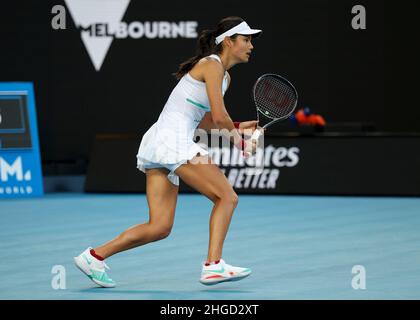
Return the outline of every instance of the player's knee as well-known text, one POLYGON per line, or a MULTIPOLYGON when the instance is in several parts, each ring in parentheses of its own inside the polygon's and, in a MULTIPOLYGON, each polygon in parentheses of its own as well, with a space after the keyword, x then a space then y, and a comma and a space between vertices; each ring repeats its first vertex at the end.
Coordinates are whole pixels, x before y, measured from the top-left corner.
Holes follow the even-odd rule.
POLYGON ((210 196, 209 197, 209 198, 214 205, 215 205, 222 199, 215 194, 214 194, 210 196))
POLYGON ((236 209, 236 205, 237 206, 239 202, 239 198, 237 194, 235 193, 233 193, 232 198, 232 203, 236 209))
POLYGON ((172 228, 172 226, 170 225, 159 225, 154 227, 154 238, 157 242, 157 240, 162 240, 166 238, 170 235, 172 228))
POLYGON ((230 192, 223 195, 222 194, 221 200, 226 204, 232 206, 232 208, 236 208, 237 204, 238 206, 239 199, 238 195, 234 192, 230 192))

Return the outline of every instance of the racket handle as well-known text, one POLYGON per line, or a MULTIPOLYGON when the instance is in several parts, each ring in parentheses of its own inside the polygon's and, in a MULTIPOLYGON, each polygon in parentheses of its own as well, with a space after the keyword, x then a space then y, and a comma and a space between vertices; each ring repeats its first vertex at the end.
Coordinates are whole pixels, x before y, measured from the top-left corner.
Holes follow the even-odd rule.
POLYGON ((258 140, 259 138, 263 133, 263 131, 258 129, 256 130, 255 130, 251 138, 253 140, 258 140))

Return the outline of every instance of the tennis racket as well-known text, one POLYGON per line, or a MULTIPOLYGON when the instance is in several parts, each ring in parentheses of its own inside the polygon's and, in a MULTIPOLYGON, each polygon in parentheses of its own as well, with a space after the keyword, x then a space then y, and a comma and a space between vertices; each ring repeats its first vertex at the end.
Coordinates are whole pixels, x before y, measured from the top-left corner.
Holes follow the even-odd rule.
MULTIPOLYGON (((254 85, 253 90, 253 97, 257 112, 257 119, 262 129, 265 129, 277 122, 287 119, 291 116, 297 105, 298 99, 298 95, 297 91, 290 81, 276 74, 265 74, 258 78, 258 79, 254 85), (260 124, 265 123, 264 126, 260 124)), ((253 134, 251 138, 257 140, 263 134, 263 130, 256 130, 253 134)))

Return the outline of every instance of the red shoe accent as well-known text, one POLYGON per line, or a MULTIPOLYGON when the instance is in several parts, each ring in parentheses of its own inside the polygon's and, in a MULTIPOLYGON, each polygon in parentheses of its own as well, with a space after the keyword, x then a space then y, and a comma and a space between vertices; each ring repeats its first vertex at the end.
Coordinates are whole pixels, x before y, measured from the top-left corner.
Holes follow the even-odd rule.
POLYGON ((205 266, 209 266, 213 264, 217 264, 221 261, 219 260, 212 262, 207 262, 206 261, 205 266))
POLYGON ((94 249, 91 249, 90 252, 91 255, 97 259, 101 261, 105 260, 104 259, 104 258, 100 256, 95 253, 94 249))
POLYGON ((218 275, 214 275, 212 276, 206 277, 206 279, 219 278, 224 278, 222 276, 218 275))

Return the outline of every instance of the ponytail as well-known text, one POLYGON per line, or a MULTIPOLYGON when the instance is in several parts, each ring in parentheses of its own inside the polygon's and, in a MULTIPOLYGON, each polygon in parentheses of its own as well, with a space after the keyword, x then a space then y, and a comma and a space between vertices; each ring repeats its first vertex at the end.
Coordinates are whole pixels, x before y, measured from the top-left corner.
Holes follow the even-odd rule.
POLYGON ((197 42, 196 55, 193 57, 180 64, 178 71, 174 75, 178 80, 182 78, 185 74, 189 72, 201 58, 217 52, 217 47, 222 47, 217 45, 216 45, 215 41, 216 37, 214 30, 205 30, 201 32, 201 33, 197 42))
MULTIPOLYGON (((196 54, 195 56, 180 64, 178 71, 174 75, 178 80, 191 70, 200 59, 211 54, 221 53, 223 49, 222 42, 217 45, 215 44, 216 37, 236 26, 244 21, 241 17, 231 16, 223 19, 219 22, 215 30, 205 30, 201 32, 199 38, 197 42, 196 54)), ((234 35, 229 38, 235 39, 237 35, 234 35)))

